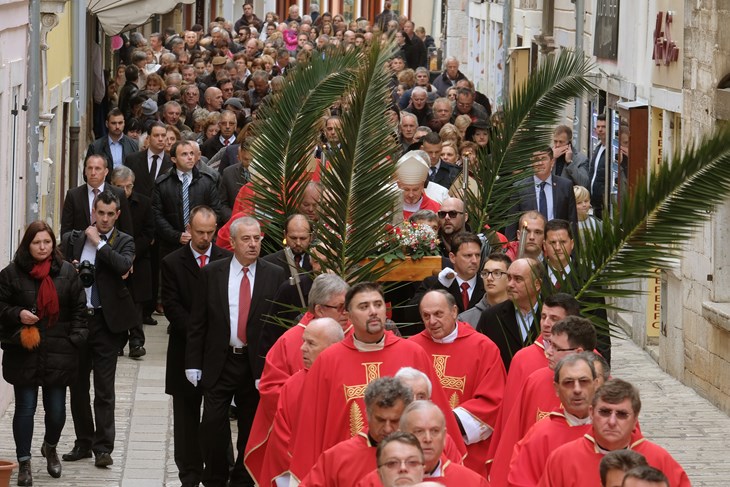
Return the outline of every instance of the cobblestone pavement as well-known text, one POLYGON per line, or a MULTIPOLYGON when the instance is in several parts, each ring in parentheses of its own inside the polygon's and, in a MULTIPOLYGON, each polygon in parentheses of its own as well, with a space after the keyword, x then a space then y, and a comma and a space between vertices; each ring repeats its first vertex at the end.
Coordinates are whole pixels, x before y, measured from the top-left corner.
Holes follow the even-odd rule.
MULTIPOLYGON (((37 414, 34 435, 33 464, 34 486, 92 487, 111 486, 134 487, 178 487, 177 470, 173 460, 171 400, 164 393, 165 348, 167 344, 166 321, 157 315, 158 326, 145 326, 147 355, 141 360, 120 358, 117 372, 116 445, 113 455, 114 465, 106 470, 93 467, 93 460, 82 460, 78 462, 63 462, 63 476, 60 480, 51 479, 45 471, 45 462, 39 453, 43 432, 42 410, 37 414)), ((642 430, 646 437, 663 446, 684 466, 694 486, 705 487, 726 487, 730 476, 730 418, 691 390, 661 371, 651 357, 631 342, 623 340, 614 340, 614 376, 626 379, 640 387, 643 404, 640 418, 642 430)), ((15 458, 12 426, 13 404, 0 419, 0 458, 15 458)), ((70 407, 67 407, 67 423, 59 445, 59 453, 67 452, 73 445, 74 436, 70 407)), ((15 474, 10 483, 15 486, 15 474)))

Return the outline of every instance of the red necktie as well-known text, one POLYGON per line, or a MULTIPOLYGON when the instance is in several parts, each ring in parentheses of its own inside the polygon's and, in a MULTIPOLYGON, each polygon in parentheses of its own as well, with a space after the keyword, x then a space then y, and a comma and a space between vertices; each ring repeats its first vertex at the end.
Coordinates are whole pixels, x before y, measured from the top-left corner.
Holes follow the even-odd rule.
POLYGON ((206 265, 207 257, 206 255, 200 255, 199 258, 200 263, 199 264, 200 269, 206 265))
POLYGON ((464 282, 460 285, 461 289, 461 293, 463 306, 464 310, 468 310, 469 301, 469 297, 468 290, 470 286, 468 282, 464 282))
POLYGON ((243 275, 240 286, 239 295, 239 309, 237 333, 238 338, 245 344, 247 343, 246 335, 247 321, 251 303, 251 299, 250 282, 247 275, 248 271, 248 267, 243 267, 243 275))
POLYGON ((224 141, 224 146, 228 146, 229 145, 229 141, 230 140, 226 139, 224 141))
POLYGON ((94 209, 94 205, 99 194, 99 189, 97 188, 93 188, 92 191, 94 195, 93 201, 92 203, 92 207, 90 210, 90 222, 92 225, 96 223, 96 218, 94 209))

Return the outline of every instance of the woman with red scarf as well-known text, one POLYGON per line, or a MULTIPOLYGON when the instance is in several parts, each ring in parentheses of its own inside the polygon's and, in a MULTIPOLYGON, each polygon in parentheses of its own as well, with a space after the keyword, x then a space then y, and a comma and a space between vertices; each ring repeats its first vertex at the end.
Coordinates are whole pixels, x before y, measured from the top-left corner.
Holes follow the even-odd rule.
POLYGON ((76 379, 79 360, 79 348, 87 339, 86 313, 86 294, 73 266, 62 258, 52 229, 45 222, 37 221, 29 225, 11 263, 0 272, 0 340, 3 351, 2 369, 4 379, 14 387, 16 405, 13 420, 13 432, 19 464, 18 486, 32 486, 31 466, 30 462, 35 410, 38 402, 38 386, 41 386, 46 428, 41 454, 46 457, 48 474, 57 479, 61 474, 61 464, 55 450, 65 423, 66 387, 76 379))

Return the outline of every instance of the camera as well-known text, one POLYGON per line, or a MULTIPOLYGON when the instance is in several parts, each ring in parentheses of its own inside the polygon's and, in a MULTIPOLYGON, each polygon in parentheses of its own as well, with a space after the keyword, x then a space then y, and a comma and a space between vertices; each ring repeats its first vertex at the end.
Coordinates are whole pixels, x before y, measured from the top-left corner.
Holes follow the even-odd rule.
POLYGON ((86 260, 76 265, 76 270, 77 268, 79 278, 82 283, 84 287, 89 288, 94 284, 95 278, 95 265, 86 260))

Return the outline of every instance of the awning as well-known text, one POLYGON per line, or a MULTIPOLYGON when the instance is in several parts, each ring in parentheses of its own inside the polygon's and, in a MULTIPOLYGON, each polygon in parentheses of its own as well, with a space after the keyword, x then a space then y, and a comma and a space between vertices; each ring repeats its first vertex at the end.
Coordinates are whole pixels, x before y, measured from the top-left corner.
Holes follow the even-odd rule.
POLYGON ((139 26, 147 22, 152 15, 168 13, 181 3, 186 4, 192 4, 196 0, 87 0, 87 11, 98 18, 106 34, 112 36, 139 26))

